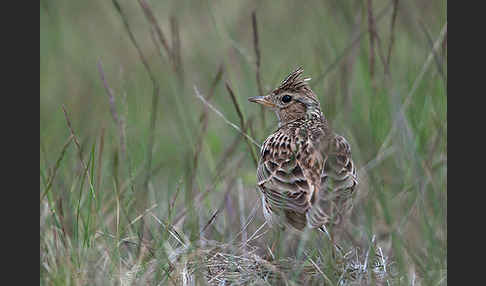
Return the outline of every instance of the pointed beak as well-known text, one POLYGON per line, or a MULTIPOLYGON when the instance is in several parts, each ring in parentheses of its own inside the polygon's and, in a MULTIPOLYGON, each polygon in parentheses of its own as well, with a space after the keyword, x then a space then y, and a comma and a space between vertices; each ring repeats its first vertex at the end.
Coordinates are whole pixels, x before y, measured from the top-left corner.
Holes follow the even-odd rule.
POLYGON ((276 107, 275 104, 274 104, 270 101, 269 96, 254 96, 256 97, 251 97, 247 99, 251 102, 252 102, 256 103, 261 104, 268 107, 276 107))

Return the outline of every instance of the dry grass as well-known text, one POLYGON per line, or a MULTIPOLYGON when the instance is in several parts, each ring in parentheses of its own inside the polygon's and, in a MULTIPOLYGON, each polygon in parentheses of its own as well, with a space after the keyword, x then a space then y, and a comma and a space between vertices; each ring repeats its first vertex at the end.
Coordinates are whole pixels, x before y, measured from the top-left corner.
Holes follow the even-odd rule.
MULTIPOLYGON (((306 255, 303 259, 297 259, 290 257, 274 260, 262 254, 262 250, 258 247, 245 243, 223 244, 216 241, 201 240, 198 246, 192 246, 191 251, 187 245, 182 245, 174 250, 170 256, 171 269, 166 282, 170 284, 181 285, 192 285, 202 277, 209 285, 287 285, 297 282, 302 285, 391 285, 399 280, 394 264, 384 256, 380 247, 374 248, 375 256, 370 258, 370 248, 365 252, 355 248, 346 252, 339 250, 335 259, 336 266, 335 273, 336 281, 331 280, 322 270, 327 267, 324 259, 319 258, 315 262, 311 257, 306 255), (296 265, 302 266, 296 273, 296 265)), ((136 284, 141 284, 154 278, 158 262, 154 259, 147 262, 145 266, 136 265, 124 273, 124 279, 136 284)))

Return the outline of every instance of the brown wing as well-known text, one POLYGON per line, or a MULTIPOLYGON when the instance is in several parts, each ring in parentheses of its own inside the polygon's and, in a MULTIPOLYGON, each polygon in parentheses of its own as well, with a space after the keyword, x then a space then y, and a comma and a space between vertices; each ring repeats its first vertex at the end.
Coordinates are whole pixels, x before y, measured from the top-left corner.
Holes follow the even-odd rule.
POLYGON ((331 186, 335 192, 339 192, 339 195, 343 195, 354 192, 354 190, 358 183, 357 171, 351 157, 351 149, 350 145, 344 137, 336 134, 333 145, 334 149, 329 158, 328 164, 329 166, 329 174, 331 186))
POLYGON ((321 225, 330 223, 338 224, 343 216, 347 214, 352 209, 352 196, 358 183, 357 171, 351 158, 351 149, 349 144, 345 138, 336 134, 332 141, 325 163, 322 178, 324 183, 317 201, 313 204, 308 216, 309 223, 313 227, 317 227, 321 225))
POLYGON ((289 223, 298 229, 303 229, 306 225, 306 218, 305 214, 310 205, 309 198, 313 190, 317 187, 316 184, 309 184, 308 178, 312 175, 304 168, 305 164, 315 164, 314 160, 305 160, 301 154, 296 152, 298 145, 304 142, 297 142, 294 136, 288 136, 288 130, 281 130, 271 135, 264 143, 261 150, 261 157, 257 172, 258 185, 264 196, 263 200, 264 210, 267 220, 273 221, 272 216, 276 213, 282 211, 289 223), (309 185, 314 186, 309 189, 309 185))

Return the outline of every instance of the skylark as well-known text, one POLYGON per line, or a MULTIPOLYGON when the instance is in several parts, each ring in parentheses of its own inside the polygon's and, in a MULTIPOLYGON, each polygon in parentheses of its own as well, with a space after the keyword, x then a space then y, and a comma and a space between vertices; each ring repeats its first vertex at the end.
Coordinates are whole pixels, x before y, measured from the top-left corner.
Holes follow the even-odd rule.
POLYGON ((283 80, 281 84, 268 95, 251 97, 249 101, 261 104, 274 110, 278 118, 278 129, 265 140, 261 148, 260 158, 257 171, 257 177, 258 187, 262 194, 263 212, 268 225, 291 226, 298 230, 302 230, 306 227, 313 228, 319 228, 327 232, 326 226, 339 224, 343 217, 349 214, 352 207, 352 198, 358 182, 357 171, 351 157, 350 145, 345 138, 334 133, 329 126, 327 120, 320 110, 320 104, 318 99, 307 83, 308 79, 300 79, 304 69, 298 68, 283 80))

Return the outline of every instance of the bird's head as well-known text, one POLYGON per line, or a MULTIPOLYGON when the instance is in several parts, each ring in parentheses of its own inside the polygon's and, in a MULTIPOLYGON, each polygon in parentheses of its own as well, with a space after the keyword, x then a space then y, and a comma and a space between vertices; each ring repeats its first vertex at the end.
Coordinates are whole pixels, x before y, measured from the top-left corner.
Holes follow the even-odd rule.
POLYGON ((307 84, 310 78, 301 79, 303 71, 302 67, 299 67, 285 78, 279 86, 267 95, 247 98, 250 102, 254 102, 270 108, 274 110, 278 117, 280 126, 291 121, 298 119, 315 116, 320 116, 320 105, 317 97, 307 84))

